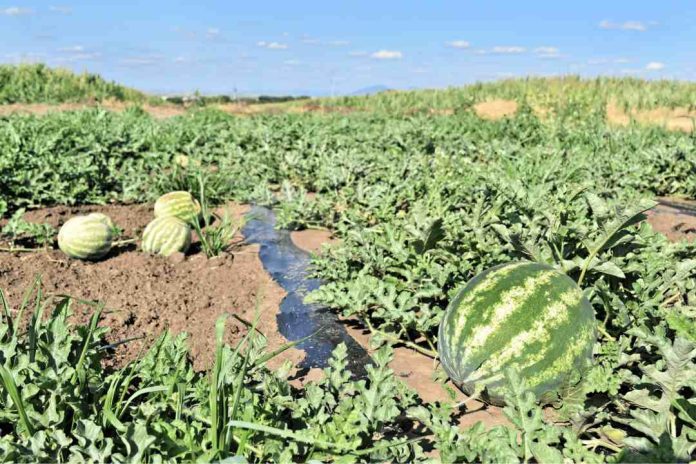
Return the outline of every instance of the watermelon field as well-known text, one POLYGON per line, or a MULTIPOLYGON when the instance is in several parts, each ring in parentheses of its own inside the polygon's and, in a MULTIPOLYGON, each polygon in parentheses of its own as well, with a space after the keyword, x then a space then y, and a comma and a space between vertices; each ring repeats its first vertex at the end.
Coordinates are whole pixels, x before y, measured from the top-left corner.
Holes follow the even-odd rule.
MULTIPOLYGON (((696 457, 696 231, 693 221, 696 192, 696 133, 640 120, 640 112, 658 108, 694 110, 695 84, 617 79, 567 79, 512 80, 443 91, 390 92, 374 96, 318 100, 310 108, 293 101, 282 110, 239 117, 211 104, 193 108, 178 116, 158 120, 136 105, 118 113, 98 107, 34 114, 13 113, 0 116, 0 412, 0 459, 4 462, 549 462, 691 462, 696 457), (360 376, 348 369, 351 354, 344 344, 337 346, 323 371, 298 383, 297 359, 284 358, 294 348, 258 325, 262 315, 252 299, 238 300, 236 318, 212 296, 200 309, 216 319, 204 333, 184 334, 197 315, 188 313, 177 331, 155 322, 124 333, 129 321, 107 303, 108 293, 79 291, 124 259, 175 248, 186 253, 179 262, 161 257, 135 258, 117 272, 138 272, 138 266, 163 266, 152 271, 172 287, 204 289, 214 279, 232 279, 252 249, 239 246, 241 223, 206 213, 228 204, 265 206, 273 210, 280 229, 325 231, 334 240, 312 256, 311 275, 323 284, 305 296, 305 302, 324 306, 367 338, 371 359, 360 376), (109 236, 109 247, 77 264, 59 251, 58 232, 70 216, 98 212, 112 215, 118 236, 92 215, 89 240, 109 236), (184 223, 175 222, 141 236, 146 223, 158 215, 157 199, 170 192, 185 192, 198 205, 170 242, 160 239, 184 223), (392 363, 404 352, 430 366, 431 380, 445 393, 426 399, 392 363), (514 114, 484 119, 475 105, 498 98, 516 102, 514 114), (228 256, 222 277, 189 264, 213 260, 228 256), (58 276, 49 286, 40 274, 12 274, 27 263, 58 276), (630 121, 618 125, 608 117, 608 104, 619 107, 630 121), (68 295, 59 287, 61 273, 77 282, 68 295), (498 418, 495 422, 467 420, 481 410, 498 418), (148 220, 131 227, 125 222, 142 211, 148 220), (677 205, 666 220, 665 205, 677 205)), ((144 285, 128 293, 156 318, 167 292, 153 299, 144 285)), ((179 317, 199 302, 180 303, 179 317)))

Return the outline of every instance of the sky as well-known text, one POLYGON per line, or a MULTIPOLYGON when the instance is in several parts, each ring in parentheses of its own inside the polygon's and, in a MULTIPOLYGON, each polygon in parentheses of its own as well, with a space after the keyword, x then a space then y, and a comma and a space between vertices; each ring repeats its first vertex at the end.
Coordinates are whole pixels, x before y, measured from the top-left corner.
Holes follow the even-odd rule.
POLYGON ((211 1, 183 2, 174 0, 108 1, 64 0, 0 2, 0 63, 37 62, 100 74, 106 78, 153 93, 185 93, 197 90, 205 94, 220 93, 246 95, 269 94, 342 95, 373 85, 398 89, 447 87, 519 76, 573 74, 585 76, 609 75, 696 80, 696 0, 573 1, 414 1, 404 0, 300 1, 211 1))

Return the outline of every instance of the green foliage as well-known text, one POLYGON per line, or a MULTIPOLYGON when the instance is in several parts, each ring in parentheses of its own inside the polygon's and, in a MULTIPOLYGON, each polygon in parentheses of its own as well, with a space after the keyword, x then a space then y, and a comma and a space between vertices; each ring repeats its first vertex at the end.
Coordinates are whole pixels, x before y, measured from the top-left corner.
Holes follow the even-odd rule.
POLYGON ((65 69, 52 69, 43 64, 24 64, 20 65, 0 65, 0 104, 23 103, 57 103, 113 100, 135 102, 144 102, 147 98, 143 93, 112 82, 106 81, 98 75, 86 73, 79 75, 65 69))
POLYGON ((50 224, 29 222, 24 219, 25 208, 21 208, 15 212, 12 216, 0 230, 0 238, 6 239, 13 246, 18 243, 25 244, 30 246, 45 247, 49 246, 54 240, 56 230, 50 224))
POLYGON ((621 109, 647 109, 662 106, 673 108, 679 106, 693 109, 696 101, 696 85, 690 82, 668 81, 647 81, 636 78, 599 77, 592 79, 584 79, 573 75, 556 78, 529 77, 522 79, 511 79, 488 83, 478 83, 464 87, 453 87, 445 89, 419 90, 400 92, 384 92, 365 97, 340 97, 320 100, 320 105, 328 107, 345 107, 396 114, 443 110, 466 111, 476 103, 484 100, 501 99, 515 100, 527 108, 531 105, 551 110, 564 122, 584 119, 601 107, 603 112, 607 102, 612 101, 621 109))
POLYGON ((558 426, 545 419, 542 409, 536 404, 534 394, 526 388, 525 382, 512 370, 505 372, 507 381, 506 407, 502 411, 513 427, 495 426, 487 429, 480 422, 464 431, 451 424, 452 411, 448 407, 436 406, 430 408, 420 407, 412 408, 409 413, 428 426, 434 433, 436 449, 441 453, 442 462, 482 462, 486 463, 505 462, 538 462, 542 463, 565 462, 602 462, 602 458, 592 453, 585 448, 575 432, 569 428, 558 426))
POLYGON ((225 328, 224 317, 216 325, 217 347, 212 373, 195 372, 187 356, 186 337, 163 334, 142 358, 116 371, 103 368, 110 347, 102 339, 107 329, 98 327, 99 308, 87 326, 71 327, 69 322, 72 300, 63 298, 52 307, 37 284, 19 309, 13 312, 0 291, 4 322, 0 327, 0 448, 3 462, 30 462, 105 461, 114 462, 221 460, 236 456, 256 462, 279 462, 317 460, 409 462, 422 456, 419 444, 405 438, 400 419, 416 399, 395 377, 387 365, 393 355, 387 346, 378 352, 365 380, 350 381, 344 345, 337 348, 323 379, 299 391, 287 382, 287 368, 272 373, 263 366, 270 357, 264 354, 265 339, 252 328, 235 348, 222 343, 225 328), (20 330, 22 316, 35 308, 28 330, 20 330))
MULTIPOLYGON (((443 310, 462 284, 483 270, 504 262, 526 259, 548 263, 581 283, 596 312, 602 333, 595 347, 594 366, 557 413, 564 422, 550 425, 526 399, 524 384, 512 378, 508 416, 513 429, 475 427, 462 431, 452 424, 458 411, 445 403, 414 411, 434 435, 434 442, 444 460, 536 461, 574 460, 675 461, 693 453, 694 385, 685 375, 693 370, 696 317, 696 244, 670 243, 640 220, 650 198, 673 195, 696 198, 696 139, 693 135, 637 126, 609 128, 603 111, 610 97, 626 107, 686 106, 695 101, 693 84, 609 79, 586 81, 570 78, 555 80, 531 79, 442 91, 381 95, 361 100, 336 100, 328 103, 378 109, 374 113, 273 115, 239 118, 206 108, 160 122, 135 109, 121 114, 92 110, 38 117, 17 115, 0 118, 0 213, 41 205, 149 201, 171 190, 199 191, 199 172, 206 172, 205 197, 213 204, 229 199, 275 205, 281 228, 330 227, 342 242, 314 259, 314 274, 326 284, 308 296, 393 338, 432 351, 443 310), (483 122, 467 109, 485 98, 513 98, 523 103, 514 118, 483 122), (530 108, 538 104, 555 109, 542 122, 530 108), (454 108, 454 115, 426 114, 428 108, 454 108)), ((218 393, 212 398, 210 381, 190 369, 181 342, 166 336, 143 360, 125 370, 105 373, 94 366, 102 351, 85 350, 79 375, 64 377, 32 347, 46 347, 43 334, 5 357, 28 367, 12 377, 22 402, 3 392, 6 454, 17 461, 36 447, 36 459, 55 460, 76 450, 88 459, 121 460, 162 455, 184 460, 222 458, 221 446, 256 460, 300 460, 340 454, 350 459, 407 460, 420 456, 416 445, 400 444, 398 413, 417 403, 377 367, 364 385, 342 378, 340 351, 322 385, 297 392, 282 377, 254 367, 254 350, 223 351, 218 393), (45 422, 51 401, 42 384, 66 399, 73 422, 45 422), (213 403, 222 418, 211 426, 213 403), (22 353, 35 353, 34 365, 22 353)), ((79 340, 70 339, 70 357, 59 369, 75 371, 79 340)))
POLYGON ((206 177, 203 173, 199 173, 199 181, 198 200, 201 206, 201 212, 202 220, 196 218, 190 222, 198 236, 201 248, 208 258, 218 256, 229 249, 232 245, 232 241, 244 225, 244 219, 237 220, 231 217, 228 209, 221 215, 211 211, 206 195, 206 177))

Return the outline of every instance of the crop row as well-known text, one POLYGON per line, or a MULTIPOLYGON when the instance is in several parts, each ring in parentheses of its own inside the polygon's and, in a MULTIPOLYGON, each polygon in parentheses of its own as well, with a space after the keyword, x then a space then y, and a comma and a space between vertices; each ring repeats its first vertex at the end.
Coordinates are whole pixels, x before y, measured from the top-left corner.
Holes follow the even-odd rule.
MULTIPOLYGON (((574 398, 568 399, 558 413, 566 426, 545 424, 521 382, 511 372, 508 416, 517 429, 461 430, 451 426, 448 406, 411 407, 407 414, 428 426, 443 457, 454 460, 524 460, 558 461, 562 458, 600 460, 606 455, 641 453, 650 460, 686 458, 696 447, 695 363, 696 245, 669 242, 639 221, 651 198, 660 195, 696 196, 696 138, 652 128, 609 129, 600 110, 580 118, 557 117, 543 123, 525 107, 515 118, 494 122, 483 122, 468 111, 452 116, 397 117, 377 114, 327 115, 283 115, 239 119, 208 110, 160 122, 135 109, 120 115, 95 110, 44 117, 16 116, 0 119, 0 190, 6 193, 0 207, 9 210, 42 204, 149 200, 166 190, 195 190, 199 170, 206 173, 207 198, 274 203, 282 226, 293 228, 319 226, 332 227, 343 243, 315 260, 315 274, 327 283, 308 297, 361 320, 383 339, 401 340, 425 353, 432 353, 443 310, 460 285, 491 265, 524 259, 550 263, 580 283, 592 304, 601 327, 593 366, 574 398)), ((412 446, 406 454, 390 457, 407 459, 419 453, 412 446)), ((401 413, 392 407, 390 421, 401 413)))

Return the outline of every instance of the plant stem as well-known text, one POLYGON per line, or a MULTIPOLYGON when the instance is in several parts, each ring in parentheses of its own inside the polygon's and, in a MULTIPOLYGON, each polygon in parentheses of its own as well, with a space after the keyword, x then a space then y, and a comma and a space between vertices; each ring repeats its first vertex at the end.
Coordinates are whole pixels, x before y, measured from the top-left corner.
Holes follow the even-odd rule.
POLYGON ((21 252, 25 252, 29 253, 34 252, 39 252, 44 250, 44 248, 33 248, 13 247, 0 247, 0 252, 6 252, 10 253, 21 252))
POLYGON ((594 448, 600 446, 606 448, 617 453, 622 451, 622 448, 600 439, 594 439, 590 440, 583 441, 583 445, 594 448))
POLYGON ((612 341, 616 341, 616 339, 608 333, 602 324, 598 324, 597 327, 598 331, 603 335, 609 340, 612 341))
POLYGON ((137 242, 137 239, 133 238, 134 239, 129 239, 112 242, 112 246, 121 246, 137 242))
POLYGON ((399 343, 404 345, 412 349, 433 359, 437 359, 439 354, 435 351, 424 348, 410 341, 404 340, 382 331, 374 328, 369 321, 366 321, 368 328, 373 335, 377 334, 395 343, 399 343))

